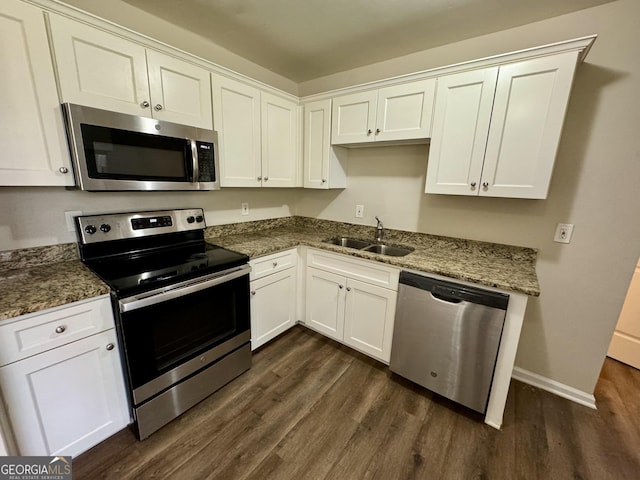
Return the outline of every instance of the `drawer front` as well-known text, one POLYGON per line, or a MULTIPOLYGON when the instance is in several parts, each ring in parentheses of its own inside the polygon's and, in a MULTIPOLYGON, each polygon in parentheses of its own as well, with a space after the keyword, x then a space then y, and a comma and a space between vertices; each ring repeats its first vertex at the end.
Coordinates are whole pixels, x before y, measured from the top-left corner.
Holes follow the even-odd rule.
POLYGON ((14 362, 98 333, 114 327, 113 315, 109 296, 104 296, 88 301, 78 302, 61 307, 19 317, 0 326, 0 366, 14 362))
POLYGON ((342 275, 374 285, 381 286, 392 290, 397 291, 399 275, 400 269, 372 261, 368 261, 345 255, 337 254, 319 250, 307 249, 307 265, 333 273, 342 275))
POLYGON ((276 253, 254 259, 249 262, 252 268, 250 276, 250 280, 255 280, 270 274, 278 272, 297 265, 297 248, 285 251, 276 253))

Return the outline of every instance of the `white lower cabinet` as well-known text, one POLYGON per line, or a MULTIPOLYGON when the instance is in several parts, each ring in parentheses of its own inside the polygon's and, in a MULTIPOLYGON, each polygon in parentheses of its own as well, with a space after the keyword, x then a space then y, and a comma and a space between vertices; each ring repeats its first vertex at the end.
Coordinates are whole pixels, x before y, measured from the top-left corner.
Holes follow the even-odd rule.
MULTIPOLYGON (((108 296, 87 302, 81 302, 83 312, 89 310, 96 316, 109 315, 110 324, 106 330, 78 339, 71 334, 67 343, 15 361, 4 362, 0 369, 0 385, 7 414, 19 455, 68 455, 75 456, 87 450, 125 427, 130 421, 129 411, 116 335, 108 296)), ((67 323, 74 320, 76 312, 70 316, 66 314, 66 308, 78 310, 78 303, 71 306, 18 318, 13 322, 2 326, 2 334, 18 340, 25 331, 41 333, 43 341, 54 336, 63 337, 67 332, 67 323), (37 332, 39 325, 43 325, 41 331, 37 332)), ((102 325, 107 322, 95 322, 102 325)))
POLYGON ((310 249, 307 258, 306 281, 306 305, 305 322, 307 326, 386 363, 389 363, 397 296, 398 270, 387 266, 353 258, 343 255, 317 251, 310 249))
POLYGON ((252 270, 250 286, 251 296, 251 349, 254 350, 295 325, 296 315, 297 248, 285 252, 281 252, 256 259, 251 261, 252 270))

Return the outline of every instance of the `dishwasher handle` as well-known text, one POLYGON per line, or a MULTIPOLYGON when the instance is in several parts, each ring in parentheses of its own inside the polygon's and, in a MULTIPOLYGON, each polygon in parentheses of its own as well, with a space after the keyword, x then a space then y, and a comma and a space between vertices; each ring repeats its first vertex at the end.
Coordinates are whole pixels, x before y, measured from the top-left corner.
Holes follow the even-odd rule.
POLYGON ((431 291, 431 295, 435 298, 442 301, 455 304, 462 303, 463 299, 456 295, 456 291, 451 289, 439 286, 434 286, 431 291))

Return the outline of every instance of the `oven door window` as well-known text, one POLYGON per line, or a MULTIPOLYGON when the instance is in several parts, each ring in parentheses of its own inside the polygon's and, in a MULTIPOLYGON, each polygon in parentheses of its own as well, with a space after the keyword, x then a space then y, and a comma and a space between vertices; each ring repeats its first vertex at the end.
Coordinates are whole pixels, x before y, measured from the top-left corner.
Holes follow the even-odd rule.
POLYGON ((248 275, 210 288, 153 305, 121 314, 124 344, 132 387, 137 388, 234 336, 248 330, 250 325, 248 291, 249 293, 248 275))
POLYGON ((193 178, 192 156, 190 146, 185 139, 175 138, 83 124, 81 128, 89 177, 99 179, 154 181, 181 181, 190 182, 193 178))

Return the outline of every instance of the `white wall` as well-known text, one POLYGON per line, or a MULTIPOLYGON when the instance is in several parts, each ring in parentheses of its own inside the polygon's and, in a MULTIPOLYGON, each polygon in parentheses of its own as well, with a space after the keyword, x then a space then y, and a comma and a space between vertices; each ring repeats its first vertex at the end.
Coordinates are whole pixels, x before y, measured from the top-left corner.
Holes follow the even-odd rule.
POLYGON ((387 226, 438 234, 539 248, 537 268, 542 294, 529 302, 516 363, 520 367, 589 393, 593 391, 640 249, 640 212, 638 194, 640 178, 640 4, 637 0, 619 0, 612 3, 552 19, 442 47, 301 84, 300 91, 307 94, 474 58, 596 33, 599 37, 585 63, 578 69, 548 200, 496 199, 430 195, 422 194, 428 153, 428 146, 359 149, 351 151, 348 188, 340 192, 304 192, 296 208, 297 214, 354 222, 353 212, 356 203, 365 204, 365 223, 373 226, 373 215, 379 215, 387 226), (551 242, 557 222, 575 223, 573 242, 567 245, 551 242))

